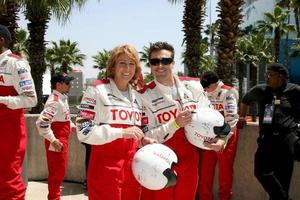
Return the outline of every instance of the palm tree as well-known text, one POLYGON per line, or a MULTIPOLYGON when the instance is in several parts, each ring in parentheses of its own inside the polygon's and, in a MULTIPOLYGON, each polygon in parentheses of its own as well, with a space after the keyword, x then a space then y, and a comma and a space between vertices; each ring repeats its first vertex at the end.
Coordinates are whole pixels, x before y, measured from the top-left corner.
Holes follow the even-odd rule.
POLYGON ((16 35, 16 41, 14 47, 14 52, 24 58, 28 59, 28 32, 24 29, 18 29, 16 32, 15 37, 16 35))
POLYGON ((235 78, 236 70, 234 67, 235 61, 234 56, 236 49, 236 43, 239 37, 240 33, 239 25, 241 24, 242 20, 241 7, 243 3, 243 0, 220 0, 218 4, 218 11, 220 12, 218 16, 220 17, 218 21, 219 27, 218 36, 219 34, 219 43, 217 47, 217 52, 218 66, 216 71, 222 80, 227 84, 231 85, 235 82, 235 78))
POLYGON ((201 30, 203 25, 204 15, 205 0, 186 0, 184 7, 183 24, 184 38, 183 42, 184 42, 186 46, 185 51, 184 64, 188 70, 188 75, 194 77, 199 77, 200 75, 198 70, 200 67, 200 60, 203 55, 199 49, 201 42, 202 37, 201 36, 201 30))
POLYGON ((141 55, 140 58, 140 62, 146 63, 145 64, 146 67, 150 67, 148 60, 149 58, 149 51, 151 44, 150 42, 149 46, 143 46, 143 51, 140 51, 139 54, 141 55))
MULTIPOLYGON (((185 47, 184 60, 183 62, 188 71, 188 75, 193 77, 197 77, 200 75, 198 70, 200 66, 200 60, 202 56, 199 50, 200 45, 201 41, 201 31, 203 23, 204 17, 204 9, 206 0, 184 0, 184 8, 183 21, 182 19, 183 24, 183 28, 184 36, 183 43, 185 43, 185 47)), ((177 3, 182 2, 182 0, 167 0, 172 3, 177 3)))
POLYGON ((243 86, 243 78, 247 68, 248 67, 250 71, 255 72, 252 75, 248 74, 249 75, 247 83, 247 88, 251 87, 257 84, 258 77, 257 75, 259 71, 260 64, 270 63, 274 61, 274 57, 271 50, 272 44, 271 39, 266 39, 263 33, 254 32, 250 34, 239 39, 237 43, 237 48, 235 56, 237 63, 237 75, 239 82, 239 92, 240 96, 244 95, 242 90, 243 86), (251 80, 253 81, 251 85, 251 80))
POLYGON ((25 8, 24 14, 26 19, 29 20, 28 29, 30 34, 29 39, 29 45, 28 49, 29 55, 29 61, 31 68, 33 72, 32 74, 35 84, 37 94, 38 98, 38 103, 36 107, 32 109, 32 113, 39 113, 42 108, 42 77, 46 69, 45 56, 45 42, 44 37, 47 29, 47 25, 51 17, 53 16, 63 23, 67 21, 69 15, 74 7, 78 7, 81 8, 86 2, 86 0, 19 0, 20 4, 25 8))
POLYGON ((152 81, 153 79, 154 81, 154 75, 153 77, 152 73, 145 73, 144 80, 145 83, 148 83, 152 81))
POLYGON ((18 13, 20 9, 20 4, 18 0, 0 0, 0 20, 1 24, 7 26, 8 28, 11 33, 12 41, 9 48, 12 50, 16 41, 16 31, 18 28, 17 20, 19 20, 18 13))
MULTIPOLYGON (((71 71, 72 71, 71 65, 78 65, 82 66, 83 64, 83 60, 84 60, 86 56, 85 55, 80 53, 80 49, 76 46, 78 46, 77 42, 72 42, 69 40, 60 40, 59 43, 53 42, 52 40, 52 47, 47 50, 46 53, 46 58, 49 59, 49 62, 51 66, 55 65, 59 65, 58 71, 63 73, 67 73, 71 71)), ((51 71, 53 72, 53 68, 51 71)))
POLYGON ((274 9, 273 13, 268 12, 264 13, 265 17, 265 21, 261 20, 256 21, 258 29, 263 33, 267 33, 274 34, 274 38, 273 40, 274 44, 273 48, 274 50, 275 62, 278 62, 279 58, 280 44, 280 40, 282 35, 295 30, 294 25, 292 25, 288 23, 287 22, 289 16, 289 12, 288 11, 284 11, 280 6, 276 6, 274 9))
POLYGON ((92 56, 93 59, 96 64, 96 65, 92 66, 95 68, 98 68, 100 71, 97 78, 100 79, 105 79, 106 77, 106 68, 108 60, 111 55, 111 51, 106 51, 108 50, 103 49, 103 51, 99 51, 96 55, 92 56))
POLYGON ((279 6, 285 8, 287 8, 289 11, 290 13, 290 9, 294 9, 293 10, 295 21, 296 28, 297 34, 297 38, 300 38, 300 30, 299 17, 300 1, 298 0, 281 0, 276 4, 279 6))
MULTIPOLYGON (((202 56, 201 57, 199 63, 200 61, 200 64, 197 69, 196 68, 198 74, 201 75, 203 72, 208 71, 214 71, 216 68, 215 60, 213 56, 209 54, 209 50, 208 48, 209 44, 208 42, 208 38, 203 38, 200 44, 199 51, 202 56)), ((185 57, 185 52, 183 52, 182 55, 183 61, 185 57)))
POLYGON ((207 38, 208 42, 209 49, 210 51, 210 55, 213 56, 215 55, 215 46, 219 41, 219 39, 217 33, 219 29, 219 27, 217 23, 213 23, 210 25, 211 24, 206 25, 206 30, 205 28, 204 33, 208 36, 203 39, 207 38))

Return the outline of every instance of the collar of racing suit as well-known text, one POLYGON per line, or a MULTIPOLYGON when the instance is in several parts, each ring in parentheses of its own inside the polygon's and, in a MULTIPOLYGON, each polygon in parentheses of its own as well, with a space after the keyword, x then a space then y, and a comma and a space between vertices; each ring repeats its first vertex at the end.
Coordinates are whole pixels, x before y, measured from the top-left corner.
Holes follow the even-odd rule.
MULTIPOLYGON (((178 95, 181 100, 184 99, 184 95, 187 95, 191 100, 192 98, 192 94, 188 91, 184 85, 183 81, 180 80, 178 76, 174 75, 173 76, 173 77, 175 81, 175 86, 177 89, 178 95)), ((155 79, 155 82, 162 94, 166 96, 170 99, 172 99, 172 93, 171 88, 160 83, 155 79)))
POLYGON ((129 99, 123 97, 122 93, 118 88, 113 79, 109 78, 108 78, 110 81, 110 83, 112 91, 113 94, 124 101, 130 102, 131 104, 135 101, 136 97, 134 92, 132 91, 134 90, 129 83, 128 87, 129 95, 129 99))
POLYGON ((7 50, 0 54, 0 60, 2 60, 6 55, 7 57, 7 55, 12 53, 11 50, 7 49, 9 50, 7 50))
POLYGON ((207 96, 212 97, 213 96, 217 96, 219 92, 221 89, 221 87, 225 84, 221 81, 219 81, 217 86, 215 90, 211 92, 206 92, 207 94, 207 96))
POLYGON ((68 99, 68 96, 57 91, 58 90, 53 90, 53 94, 57 95, 60 99, 64 100, 68 99))

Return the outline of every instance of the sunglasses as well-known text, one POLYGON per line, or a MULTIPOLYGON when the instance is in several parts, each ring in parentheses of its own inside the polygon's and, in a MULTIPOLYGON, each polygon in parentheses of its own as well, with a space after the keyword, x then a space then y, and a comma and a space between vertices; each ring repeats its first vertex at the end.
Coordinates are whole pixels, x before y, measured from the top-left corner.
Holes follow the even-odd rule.
POLYGON ((156 58, 151 59, 149 60, 150 64, 156 66, 160 64, 164 65, 168 65, 172 63, 173 62, 173 58, 164 58, 160 59, 156 58))

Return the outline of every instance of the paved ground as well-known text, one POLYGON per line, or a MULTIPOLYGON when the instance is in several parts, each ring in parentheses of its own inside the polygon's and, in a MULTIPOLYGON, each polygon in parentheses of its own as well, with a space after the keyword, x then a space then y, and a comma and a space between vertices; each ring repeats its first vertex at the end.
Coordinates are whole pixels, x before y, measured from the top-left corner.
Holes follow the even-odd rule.
MULTIPOLYGON (((61 196, 61 200, 88 200, 88 198, 86 194, 82 188, 82 185, 77 183, 64 182, 61 189, 62 189, 61 196)), ((29 181, 28 184, 26 194, 26 200, 46 200, 47 198, 48 191, 47 186, 47 182, 39 182, 29 181)))

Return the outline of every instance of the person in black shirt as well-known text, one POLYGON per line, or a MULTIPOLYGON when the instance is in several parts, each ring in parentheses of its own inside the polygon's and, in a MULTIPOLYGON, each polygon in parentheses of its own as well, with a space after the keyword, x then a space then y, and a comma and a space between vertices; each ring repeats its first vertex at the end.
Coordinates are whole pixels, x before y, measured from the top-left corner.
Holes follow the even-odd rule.
POLYGON ((243 128, 246 124, 245 117, 249 106, 252 102, 256 102, 258 106, 259 122, 259 136, 257 140, 258 148, 255 157, 254 169, 256 177, 270 197, 270 200, 289 200, 288 196, 289 188, 293 171, 294 160, 300 160, 299 124, 300 122, 300 88, 297 84, 288 83, 288 70, 283 65, 276 63, 268 65, 266 75, 265 73, 266 83, 254 87, 244 96, 240 105, 239 128, 243 128))

